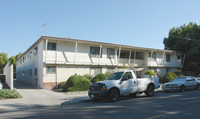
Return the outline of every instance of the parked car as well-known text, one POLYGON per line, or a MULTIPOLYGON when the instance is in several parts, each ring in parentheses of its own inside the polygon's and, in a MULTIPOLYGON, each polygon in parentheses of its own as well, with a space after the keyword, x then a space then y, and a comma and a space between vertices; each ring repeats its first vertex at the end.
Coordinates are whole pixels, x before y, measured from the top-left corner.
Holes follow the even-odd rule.
POLYGON ((3 89, 3 86, 0 80, 0 90, 3 89))
POLYGON ((178 77, 172 80, 172 82, 169 82, 162 85, 162 89, 166 92, 173 91, 180 91, 182 92, 186 90, 187 89, 196 89, 196 91, 199 87, 199 83, 200 84, 195 77, 191 76, 184 76, 182 77, 178 77))
POLYGON ((117 101, 118 99, 118 97, 127 95, 136 96, 136 93, 140 93, 145 92, 147 96, 153 96, 154 94, 154 89, 160 87, 159 80, 159 78, 158 77, 148 78, 137 78, 135 74, 132 70, 128 70, 124 71, 118 71, 113 73, 109 76, 107 78, 105 81, 95 82, 97 83, 90 84, 90 90, 88 93, 89 96, 91 100, 96 100, 109 98, 112 101, 117 101))

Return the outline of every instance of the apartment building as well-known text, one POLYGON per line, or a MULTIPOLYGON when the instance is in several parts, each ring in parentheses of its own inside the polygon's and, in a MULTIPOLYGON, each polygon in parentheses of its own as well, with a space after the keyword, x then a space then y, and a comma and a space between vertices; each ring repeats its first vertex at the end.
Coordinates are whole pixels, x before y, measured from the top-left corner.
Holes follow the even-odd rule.
POLYGON ((166 72, 177 70, 181 70, 184 61, 184 57, 182 53, 170 50, 166 50, 147 48, 131 46, 115 44, 82 40, 67 38, 60 38, 56 37, 42 36, 28 49, 18 58, 16 63, 17 69, 16 76, 17 80, 34 85, 38 87, 43 88, 50 89, 56 86, 59 82, 66 81, 70 76, 75 74, 80 75, 89 74, 94 76, 99 73, 104 73, 118 69, 130 68, 136 71, 138 76, 140 77, 144 76, 145 71, 149 70, 153 70, 158 75, 165 75, 166 72))

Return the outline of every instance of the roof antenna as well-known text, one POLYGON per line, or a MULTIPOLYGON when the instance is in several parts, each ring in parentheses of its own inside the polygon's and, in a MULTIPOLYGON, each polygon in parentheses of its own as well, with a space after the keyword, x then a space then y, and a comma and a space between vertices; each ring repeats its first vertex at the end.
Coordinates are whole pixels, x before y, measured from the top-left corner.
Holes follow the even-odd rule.
POLYGON ((44 28, 43 29, 42 31, 44 36, 46 36, 47 29, 47 25, 50 23, 44 23, 46 24, 42 24, 40 27, 44 28))

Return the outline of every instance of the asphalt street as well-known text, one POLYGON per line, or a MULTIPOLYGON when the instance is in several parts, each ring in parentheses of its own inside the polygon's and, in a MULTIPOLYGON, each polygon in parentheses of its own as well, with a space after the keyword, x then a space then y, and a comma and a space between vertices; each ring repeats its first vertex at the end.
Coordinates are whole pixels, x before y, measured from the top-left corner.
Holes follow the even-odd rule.
POLYGON ((21 109, 11 110, 0 110, 0 119, 34 119, 38 118, 45 119, 62 119, 66 118, 71 119, 111 119, 109 118, 120 119, 124 118, 127 119, 158 119, 162 118, 171 119, 200 119, 200 90, 190 90, 192 91, 181 92, 177 92, 169 93, 161 92, 155 93, 155 97, 147 97, 144 95, 140 95, 134 98, 126 97, 120 98, 119 102, 110 102, 105 100, 103 101, 95 102, 88 100, 84 100, 80 102, 73 104, 65 103, 64 101, 61 105, 55 106, 42 106, 38 107, 21 109))

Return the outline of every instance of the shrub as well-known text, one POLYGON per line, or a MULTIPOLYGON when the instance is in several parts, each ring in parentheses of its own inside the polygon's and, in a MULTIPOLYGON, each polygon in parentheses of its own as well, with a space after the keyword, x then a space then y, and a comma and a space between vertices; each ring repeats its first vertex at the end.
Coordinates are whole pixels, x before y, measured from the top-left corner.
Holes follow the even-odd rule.
POLYGON ((86 74, 83 76, 90 80, 93 79, 93 75, 92 77, 90 74, 86 74))
POLYGON ((4 99, 17 98, 22 98, 22 96, 16 91, 15 90, 3 89, 4 90, 0 90, 0 99, 4 99))
POLYGON ((106 75, 104 74, 99 74, 95 76, 91 81, 93 83, 100 81, 104 81, 106 79, 106 75))
POLYGON ((57 87, 57 89, 63 89, 65 84, 66 84, 66 81, 62 81, 64 82, 60 82, 57 87))
POLYGON ((76 75, 72 75, 67 81, 65 85, 64 86, 63 91, 67 92, 78 91, 85 91, 89 90, 89 86, 91 83, 91 81, 85 77, 84 76, 76 75))
POLYGON ((176 74, 177 77, 185 76, 184 75, 181 71, 178 70, 176 71, 173 72, 176 74))
POLYGON ((173 72, 168 72, 165 76, 165 80, 168 82, 170 82, 175 78, 177 77, 175 73, 173 72))
POLYGON ((144 73, 147 75, 151 75, 155 76, 155 73, 153 71, 149 70, 148 71, 144 73))

